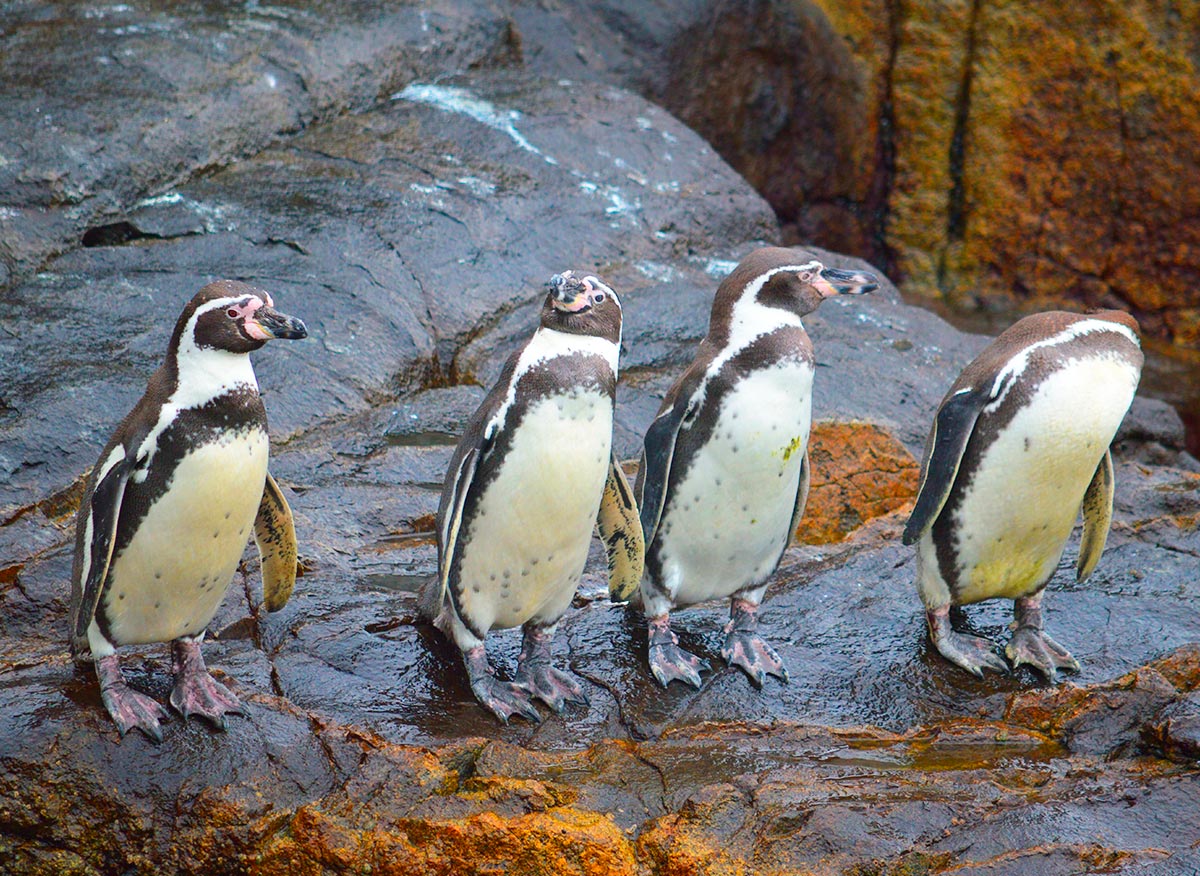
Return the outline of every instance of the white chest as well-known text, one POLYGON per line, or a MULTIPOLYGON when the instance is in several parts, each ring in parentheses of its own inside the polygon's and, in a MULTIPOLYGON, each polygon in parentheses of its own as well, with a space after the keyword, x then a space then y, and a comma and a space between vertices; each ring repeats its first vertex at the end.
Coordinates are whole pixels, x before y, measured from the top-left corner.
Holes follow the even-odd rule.
POLYGON ((657 537, 661 547, 666 587, 680 605, 731 594, 769 576, 790 537, 790 524, 811 423, 811 393, 813 370, 806 361, 790 361, 747 375, 723 399, 711 438, 695 456, 680 483, 673 484, 657 537))
POLYGON ((553 621, 568 607, 584 567, 608 469, 613 421, 610 397, 596 390, 576 390, 535 403, 523 416, 494 480, 489 484, 466 528, 460 568, 460 608, 479 629, 518 626, 533 618, 553 621))
POLYGON ((151 507, 130 543, 113 562, 102 607, 115 645, 165 641, 202 632, 218 609, 247 543, 263 491, 268 461, 268 436, 260 429, 251 429, 225 436, 221 441, 201 446, 179 461, 168 489, 151 507))
POLYGON ((969 602, 996 596, 1015 597, 1041 585, 1053 573, 1076 520, 1084 494, 1133 397, 1139 374, 1119 358, 1091 358, 1059 370, 1044 381, 1026 407, 1022 408, 986 452, 956 514, 956 550, 965 571, 961 600, 969 602))

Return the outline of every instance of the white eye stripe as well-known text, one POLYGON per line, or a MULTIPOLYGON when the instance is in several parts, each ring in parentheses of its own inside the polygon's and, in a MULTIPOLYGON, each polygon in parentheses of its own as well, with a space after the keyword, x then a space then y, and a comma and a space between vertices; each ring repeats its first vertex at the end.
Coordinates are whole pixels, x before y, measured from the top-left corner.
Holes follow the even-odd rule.
POLYGON ((620 305, 620 299, 613 289, 595 276, 590 275, 584 278, 584 281, 590 283, 593 287, 609 296, 620 305))

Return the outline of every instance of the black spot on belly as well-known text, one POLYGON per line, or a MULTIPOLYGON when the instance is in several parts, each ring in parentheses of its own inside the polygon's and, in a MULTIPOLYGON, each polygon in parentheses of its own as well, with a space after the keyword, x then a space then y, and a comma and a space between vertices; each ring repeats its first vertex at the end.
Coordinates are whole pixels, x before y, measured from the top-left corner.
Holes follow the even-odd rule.
POLYGON ((227 521, 231 516, 231 512, 227 511, 224 516, 227 521))
POLYGON ((214 539, 218 539, 220 534, 218 529, 218 531, 214 531, 213 536, 214 539))
POLYGON ((118 600, 123 600, 126 598, 126 594, 122 592, 117 595, 118 600))
POLYGON ((1024 439, 1024 449, 1027 453, 1030 449, 1031 444, 1031 440, 1027 435, 1024 439))
POLYGON ((156 571, 154 575, 154 576, 156 580, 160 580, 162 577, 162 572, 160 571, 156 571))
POLYGON ((480 593, 481 591, 480 585, 476 584, 472 587, 474 593, 480 593))
POLYGON ((161 608, 161 602, 157 601, 156 601, 154 605, 154 609, 157 610, 161 608))

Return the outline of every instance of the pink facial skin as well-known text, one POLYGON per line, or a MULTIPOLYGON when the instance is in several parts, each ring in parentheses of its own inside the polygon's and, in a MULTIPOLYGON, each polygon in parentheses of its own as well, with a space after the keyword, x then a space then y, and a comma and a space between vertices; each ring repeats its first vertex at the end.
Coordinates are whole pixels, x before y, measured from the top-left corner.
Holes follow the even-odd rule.
MULTIPOLYGON (((228 307, 227 313, 231 318, 242 319, 244 333, 250 338, 263 341, 270 340, 273 336, 260 327, 253 317, 254 312, 264 306, 262 300, 256 297, 251 297, 243 304, 228 307)), ((267 305, 271 304, 269 299, 267 305)))
POLYGON ((572 302, 569 305, 557 299, 552 302, 555 308, 565 312, 576 313, 586 309, 594 305, 594 295, 598 291, 586 277, 582 282, 586 293, 580 295, 572 302))

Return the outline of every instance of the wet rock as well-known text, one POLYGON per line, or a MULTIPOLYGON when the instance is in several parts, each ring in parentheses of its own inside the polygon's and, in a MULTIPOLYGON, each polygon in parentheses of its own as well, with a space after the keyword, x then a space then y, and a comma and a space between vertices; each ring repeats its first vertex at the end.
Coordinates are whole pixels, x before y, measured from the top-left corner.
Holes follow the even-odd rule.
POLYGON ((1200 695, 1193 691, 1177 701, 1171 703, 1158 713, 1153 721, 1145 727, 1144 734, 1147 742, 1166 756, 1190 763, 1200 762, 1200 695))
POLYGON ((343 112, 370 107, 414 78, 503 57, 512 35, 503 17, 469 0, 445 8, 416 11, 373 1, 338 10, 336 24, 330 26, 329 11, 318 5, 181 8, 172 3, 11 5, 0 14, 0 28, 8 37, 0 74, 11 85, 0 102, 0 117, 7 135, 0 162, 0 261, 6 266, 7 285, 26 278, 50 256, 76 248, 192 234, 221 217, 142 224, 128 213, 139 206, 154 206, 163 192, 202 170, 218 168, 258 151, 280 135, 343 112))
MULTIPOLYGON (((1071 684, 1051 688, 1027 670, 974 680, 928 647, 910 551, 897 541, 931 415, 954 376, 987 341, 904 303, 891 283, 856 301, 830 301, 805 322, 817 349, 810 528, 773 578, 761 628, 790 666, 793 682, 756 689, 718 658, 727 605, 698 605, 675 616, 683 644, 712 662, 701 690, 660 688, 646 672, 644 621, 606 598, 597 544, 580 595, 556 637, 554 657, 583 679, 592 706, 501 727, 473 701, 456 650, 416 617, 414 592, 436 569, 432 519, 456 430, 532 326, 546 278, 567 266, 598 271, 621 292, 626 315, 616 446, 630 460, 661 398, 704 334, 714 288, 742 254, 780 234, 769 207, 691 131, 650 102, 592 78, 661 76, 666 60, 645 51, 696 19, 701 4, 616 2, 547 11, 470 6, 318 8, 13 7, 28 47, 59 39, 43 79, 63 78, 72 39, 89 27, 176 86, 151 93, 120 79, 129 128, 90 110, 68 117, 72 138, 26 137, 36 147, 2 172, 26 175, 11 191, 22 225, 0 209, 0 237, 16 273, 0 305, 0 850, 9 872, 452 873, 911 872, 1167 872, 1192 865, 1199 836, 1188 716, 1200 678, 1194 598, 1198 535, 1195 470, 1166 414, 1139 401, 1117 447, 1117 505, 1108 550, 1091 582, 1073 583, 1074 542, 1047 596, 1047 626, 1084 664, 1071 684), (312 339, 255 356, 274 436, 272 466, 297 516, 302 573, 291 603, 278 614, 263 613, 252 549, 211 627, 208 664, 251 708, 223 734, 174 718, 160 747, 136 734, 118 742, 89 668, 72 665, 65 644, 72 513, 82 475, 157 363, 180 304, 213 276, 237 276, 266 286, 309 324, 312 339), (268 59, 283 93, 225 117, 220 108, 248 98, 268 59), (53 149, 113 138, 109 154, 73 164, 53 149), (158 113, 188 138, 154 133, 136 150, 135 122, 158 113), (198 65, 189 44, 217 39, 231 66, 198 65), (497 69, 526 59, 538 77, 497 69), (44 176, 58 162, 71 176, 44 176)), ((124 661, 132 684, 164 700, 170 686, 164 648, 130 649, 124 661)), ((1001 601, 970 607, 958 621, 1003 643, 1012 610, 1001 601)), ((519 638, 510 630, 488 640, 502 675, 515 666, 519 638)), ((19 115, 33 97, 21 89, 0 100, 0 113, 19 115)), ((829 265, 863 268, 864 262, 813 249, 829 265)))

